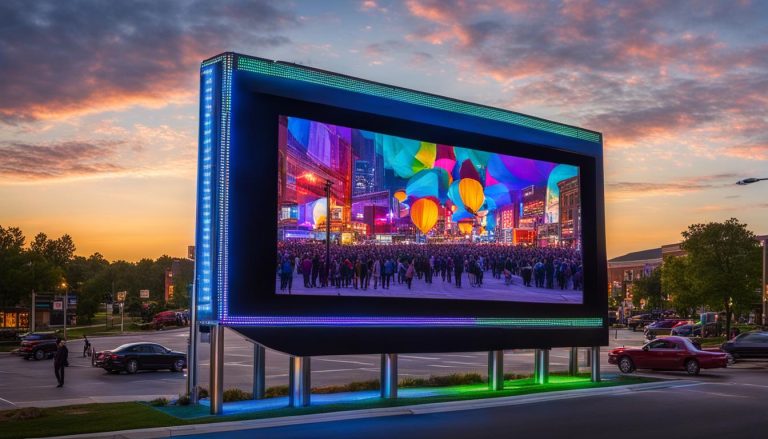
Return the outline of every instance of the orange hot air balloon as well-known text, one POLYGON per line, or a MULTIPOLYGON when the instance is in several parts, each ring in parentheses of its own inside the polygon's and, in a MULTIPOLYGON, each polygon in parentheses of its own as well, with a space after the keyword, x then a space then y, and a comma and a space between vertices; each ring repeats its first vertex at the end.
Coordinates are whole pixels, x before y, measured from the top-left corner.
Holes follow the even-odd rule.
POLYGON ((393 196, 396 199, 401 203, 405 201, 407 197, 406 192, 402 190, 399 190, 395 192, 393 196))
POLYGON ((458 221, 458 226, 459 230, 462 234, 467 235, 471 234, 473 227, 473 221, 469 220, 470 221, 464 220, 459 222, 458 221))
POLYGON ((436 223, 438 218, 438 206, 436 202, 428 198, 421 198, 413 203, 410 210, 410 215, 414 225, 426 235, 436 223))
POLYGON ((464 178, 459 181, 458 189, 461 200, 467 211, 475 215, 485 201, 485 197, 482 185, 476 180, 469 178, 464 178))

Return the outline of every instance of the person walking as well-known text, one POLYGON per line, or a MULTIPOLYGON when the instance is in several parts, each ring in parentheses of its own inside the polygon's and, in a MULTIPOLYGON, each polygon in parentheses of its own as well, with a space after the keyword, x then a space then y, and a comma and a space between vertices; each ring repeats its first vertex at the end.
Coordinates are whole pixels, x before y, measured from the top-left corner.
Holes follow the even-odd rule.
POLYGON ((90 348, 91 348, 91 344, 87 337, 87 336, 84 335, 84 342, 83 355, 84 359, 87 355, 89 356, 91 355, 90 348))
POLYGON ((58 382, 57 387, 63 387, 64 383, 65 369, 68 363, 68 350, 66 346, 66 341, 60 338, 57 343, 57 348, 56 352, 54 356, 54 369, 56 378, 58 382))
POLYGON ((409 265, 407 270, 405 274, 405 280, 408 288, 410 291, 411 287, 412 281, 416 271, 415 268, 414 261, 412 261, 409 265))

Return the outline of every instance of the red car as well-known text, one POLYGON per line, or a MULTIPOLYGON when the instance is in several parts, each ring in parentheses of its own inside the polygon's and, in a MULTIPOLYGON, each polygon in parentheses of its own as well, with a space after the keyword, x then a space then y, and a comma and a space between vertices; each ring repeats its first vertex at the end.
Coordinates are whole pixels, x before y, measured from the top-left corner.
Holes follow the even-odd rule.
POLYGON ((641 348, 625 347, 613 349, 609 354, 609 363, 618 365, 621 372, 630 373, 637 369, 676 370, 685 370, 691 375, 697 375, 701 369, 716 368, 722 368, 727 367, 727 354, 721 351, 704 351, 699 349, 688 339, 684 337, 671 336, 657 339, 648 343, 641 348))

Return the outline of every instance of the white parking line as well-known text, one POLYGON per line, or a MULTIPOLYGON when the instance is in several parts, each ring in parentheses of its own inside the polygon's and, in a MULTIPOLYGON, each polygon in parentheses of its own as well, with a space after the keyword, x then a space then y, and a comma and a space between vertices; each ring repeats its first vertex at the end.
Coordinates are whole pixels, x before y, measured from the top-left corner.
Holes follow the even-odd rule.
POLYGON ((475 366, 487 366, 487 364, 473 363, 468 362, 450 361, 444 361, 445 363, 452 364, 462 365, 475 366))
POLYGON ((342 363, 355 364, 368 366, 372 366, 375 364, 371 363, 357 361, 345 360, 325 359, 323 358, 316 358, 313 360, 320 361, 342 363))
POLYGON ((431 364, 426 366, 430 367, 447 368, 455 368, 456 366, 441 365, 437 365, 431 364))
POLYGON ((429 360, 441 360, 441 358, 437 357, 425 357, 421 356, 405 355, 399 355, 398 358, 410 359, 429 360))

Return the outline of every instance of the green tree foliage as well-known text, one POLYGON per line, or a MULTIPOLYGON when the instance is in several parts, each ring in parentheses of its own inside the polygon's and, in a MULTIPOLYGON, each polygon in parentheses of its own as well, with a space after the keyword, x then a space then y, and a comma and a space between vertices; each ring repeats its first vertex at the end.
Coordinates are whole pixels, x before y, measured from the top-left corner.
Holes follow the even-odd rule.
POLYGON ((664 299, 662 294, 661 275, 661 269, 655 269, 647 276, 645 276, 637 280, 633 284, 633 303, 639 306, 640 300, 645 300, 647 309, 660 309, 664 308, 664 299))
POLYGON ((689 260, 687 256, 670 256, 665 258, 661 271, 661 279, 664 293, 669 297, 672 308, 681 316, 694 316, 696 308, 700 306, 704 303, 694 289, 690 275, 689 260))
POLYGON ((705 224, 694 224, 682 233, 684 240, 680 247, 687 252, 689 280, 693 291, 697 293, 703 303, 715 309, 723 309, 726 313, 726 333, 730 333, 731 320, 734 309, 747 309, 760 301, 760 294, 755 290, 759 287, 760 265, 761 261, 760 248, 754 234, 734 217, 722 223, 712 222, 705 224))
POLYGON ((0 306, 28 306, 31 299, 31 291, 48 292, 60 290, 62 283, 66 282, 69 292, 78 296, 77 316, 81 323, 89 323, 105 301, 112 301, 116 291, 127 291, 126 311, 135 315, 147 314, 150 318, 158 311, 166 308, 164 300, 165 270, 173 267, 175 261, 178 271, 173 280, 176 296, 171 306, 178 308, 187 308, 187 285, 192 282, 194 266, 191 261, 174 259, 168 256, 162 256, 156 260, 143 259, 136 263, 121 261, 108 262, 100 253, 95 253, 87 258, 73 255, 77 248, 69 234, 53 240, 43 233, 37 234, 26 249, 24 236, 19 228, 4 228, 0 225, 0 306), (151 297, 146 306, 138 296, 141 289, 150 289, 151 297))

